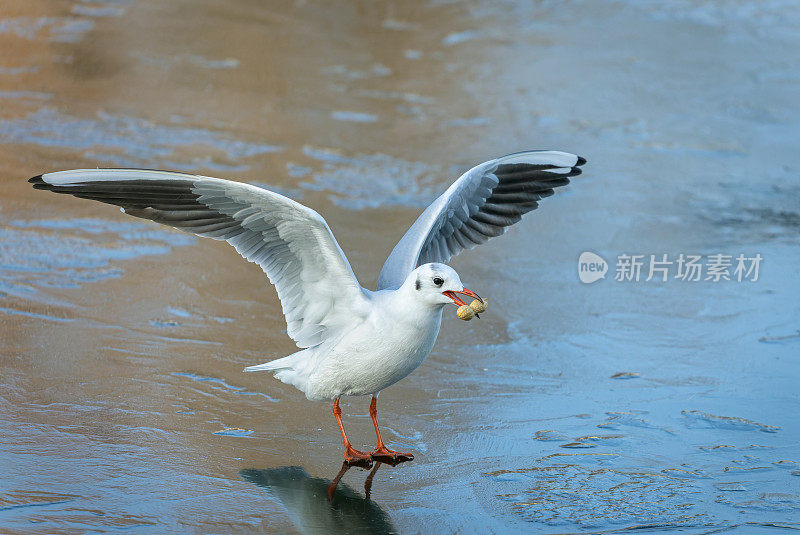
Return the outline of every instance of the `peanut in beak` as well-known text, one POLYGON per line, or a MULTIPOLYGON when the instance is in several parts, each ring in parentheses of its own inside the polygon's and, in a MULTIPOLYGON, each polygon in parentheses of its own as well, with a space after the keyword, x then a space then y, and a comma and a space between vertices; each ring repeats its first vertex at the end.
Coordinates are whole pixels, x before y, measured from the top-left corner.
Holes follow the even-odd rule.
POLYGON ((478 314, 484 312, 488 306, 488 302, 485 298, 483 301, 475 299, 468 305, 459 306, 457 310, 457 316, 464 321, 468 321, 475 317, 479 317, 478 314))

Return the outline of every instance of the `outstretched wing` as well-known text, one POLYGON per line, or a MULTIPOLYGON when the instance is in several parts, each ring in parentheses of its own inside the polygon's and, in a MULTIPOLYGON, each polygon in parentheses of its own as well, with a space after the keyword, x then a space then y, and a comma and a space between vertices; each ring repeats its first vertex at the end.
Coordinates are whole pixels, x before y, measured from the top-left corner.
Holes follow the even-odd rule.
POLYGON ((585 164, 585 159, 569 153, 550 151, 528 151, 505 156, 479 165, 466 172, 426 209, 397 244, 381 269, 377 286, 378 290, 399 287, 410 272, 420 265, 431 262, 444 262, 465 249, 469 249, 505 232, 506 228, 520 220, 522 215, 538 207, 538 200, 553 194, 555 188, 569 184, 569 177, 581 174, 579 166, 585 164))
POLYGON ((92 169, 65 171, 46 174, 29 179, 34 187, 121 206, 125 213, 154 221, 202 236, 227 241, 246 259, 259 265, 276 288, 287 324, 287 331, 300 348, 312 347, 333 336, 367 314, 369 303, 348 262, 325 221, 317 212, 279 194, 250 185, 226 180, 171 172, 129 169, 92 169))

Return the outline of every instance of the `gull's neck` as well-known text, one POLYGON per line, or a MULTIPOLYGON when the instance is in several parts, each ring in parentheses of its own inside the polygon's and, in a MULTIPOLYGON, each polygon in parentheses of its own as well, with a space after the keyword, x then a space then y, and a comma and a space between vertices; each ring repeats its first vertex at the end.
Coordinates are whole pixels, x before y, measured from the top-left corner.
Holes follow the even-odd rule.
POLYGON ((420 298, 419 292, 416 288, 416 279, 411 278, 406 280, 402 286, 392 292, 391 300, 395 303, 402 303, 406 312, 409 307, 419 312, 413 315, 417 317, 422 321, 430 320, 430 317, 439 316, 446 305, 438 303, 432 304, 420 298))

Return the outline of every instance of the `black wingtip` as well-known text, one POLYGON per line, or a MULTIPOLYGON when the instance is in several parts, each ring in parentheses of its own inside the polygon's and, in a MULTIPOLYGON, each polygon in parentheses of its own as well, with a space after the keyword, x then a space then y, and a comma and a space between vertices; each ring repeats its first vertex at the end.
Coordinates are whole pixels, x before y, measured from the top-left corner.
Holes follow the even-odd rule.
POLYGON ((579 166, 586 164, 587 160, 585 158, 578 156, 577 163, 574 165, 579 166))
POLYGON ((51 186, 43 180, 42 175, 38 175, 33 177, 28 180, 29 183, 33 184, 34 189, 46 189, 51 186))

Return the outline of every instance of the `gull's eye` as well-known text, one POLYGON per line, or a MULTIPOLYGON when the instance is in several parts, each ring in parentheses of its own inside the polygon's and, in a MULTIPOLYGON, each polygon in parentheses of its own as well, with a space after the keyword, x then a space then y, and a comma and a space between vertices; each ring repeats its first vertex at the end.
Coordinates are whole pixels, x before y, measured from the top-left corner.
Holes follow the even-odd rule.
POLYGON ((434 279, 433 277, 433 283, 438 287, 443 285, 444 281, 443 279, 439 277, 435 277, 434 279))

